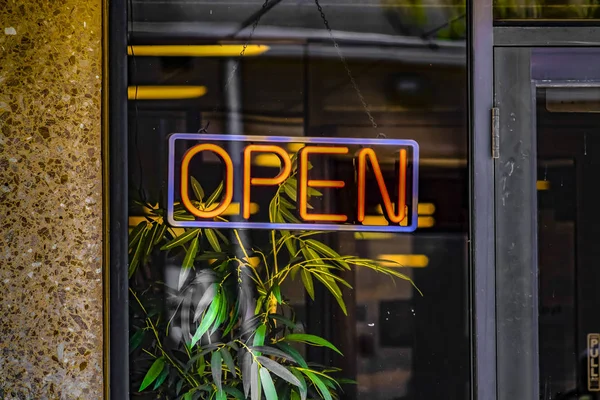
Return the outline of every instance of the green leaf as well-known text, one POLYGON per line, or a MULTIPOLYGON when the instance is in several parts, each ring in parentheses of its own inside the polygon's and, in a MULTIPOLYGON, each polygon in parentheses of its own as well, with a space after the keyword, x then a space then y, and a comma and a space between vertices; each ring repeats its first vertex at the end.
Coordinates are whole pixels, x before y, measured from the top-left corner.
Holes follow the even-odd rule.
POLYGON ((200 184, 194 177, 190 177, 191 179, 191 184, 194 194, 198 201, 203 202, 204 192, 200 184))
POLYGON ((222 391, 222 357, 220 351, 217 351, 212 354, 211 361, 211 370, 213 381, 219 391, 222 391))
POLYGON ((290 344, 282 342, 277 343, 277 345, 280 349, 291 356, 297 364, 304 368, 308 368, 308 366, 306 362, 300 353, 293 347, 290 344))
POLYGON ((245 396, 244 395, 241 391, 236 388, 229 386, 223 386, 223 391, 239 400, 245 400, 245 396))
POLYGON ((193 229, 189 229, 184 233, 174 238, 170 241, 161 247, 160 250, 169 250, 176 247, 184 244, 188 242, 198 235, 197 234, 200 230, 198 227, 193 229))
POLYGON ((312 300, 313 298, 313 301, 315 297, 314 292, 314 285, 311 274, 306 269, 302 268, 301 269, 301 278, 305 288, 312 300))
POLYGON ((129 248, 130 252, 131 250, 139 240, 140 239, 142 234, 147 227, 148 223, 147 221, 142 221, 133 229, 129 235, 129 248))
POLYGON ((323 382, 317 375, 313 373, 308 371, 304 371, 306 375, 318 389, 322 396, 325 400, 332 400, 331 394, 330 393, 326 386, 323 382))
POLYGON ((168 227, 166 224, 161 224, 158 232, 154 240, 153 245, 157 245, 164 237, 166 231, 168 227))
POLYGON ((280 304, 282 303, 282 301, 281 293, 279 285, 275 284, 273 288, 273 294, 275 297, 279 305, 280 304))
POLYGON ((139 263, 142 256, 144 246, 144 242, 147 235, 147 228, 142 233, 142 235, 137 244, 137 246, 133 257, 129 264, 128 272, 128 276, 130 279, 133 275, 139 263))
POLYGON ((297 324, 293 321, 281 315, 277 314, 269 314, 268 316, 273 319, 282 323, 291 329, 295 329, 297 324))
POLYGON ((179 394, 181 391, 182 387, 185 382, 184 379, 182 379, 177 383, 176 388, 176 395, 180 395, 179 394))
POLYGON ((299 380, 301 384, 300 389, 300 396, 301 400, 306 400, 308 388, 305 380, 301 373, 297 370, 296 369, 292 369, 292 371, 291 371, 295 377, 299 380))
POLYGON ((234 362, 230 352, 227 350, 228 349, 224 347, 220 350, 223 360, 234 379, 237 376, 234 362))
POLYGON ((218 286, 215 282, 214 284, 210 285, 200 299, 194 313, 193 322, 195 322, 199 319, 213 299, 217 292, 218 286))
POLYGON ((217 315, 220 305, 220 294, 218 291, 215 297, 208 310, 202 319, 201 322, 194 335, 191 342, 191 347, 193 347, 201 338, 208 330, 214 321, 217 315))
POLYGON ((253 363, 253 359, 252 355, 250 351, 245 351, 242 356, 241 363, 242 380, 245 397, 243 398, 247 398, 251 390, 251 372, 253 363))
POLYGON ((219 242, 215 233, 213 229, 205 229, 204 232, 212 248, 217 252, 221 252, 221 248, 219 242))
POLYGON ((210 197, 207 199, 206 206, 207 207, 211 206, 219 197, 223 190, 224 184, 224 183, 222 180, 216 190, 212 193, 210 197))
POLYGON ((306 246, 305 246, 301 248, 302 253, 306 260, 310 261, 314 261, 316 263, 320 264, 324 264, 322 257, 311 248, 306 246))
POLYGON ((262 383, 262 388, 266 398, 266 400, 278 400, 278 396, 272 379, 268 370, 264 368, 260 368, 260 375, 262 383))
POLYGON ((265 324, 261 324, 256 330, 253 340, 253 346, 263 346, 264 344, 265 337, 266 333, 266 326, 265 324))
POLYGON ((226 336, 233 328, 238 320, 239 312, 239 300, 237 300, 235 305, 234 312, 230 319, 229 323, 223 332, 223 336, 226 336))
POLYGON ((148 371, 143 380, 138 391, 140 392, 147 388, 151 383, 155 381, 162 371, 165 366, 165 359, 162 357, 158 357, 154 362, 148 371))
POLYGON ((190 391, 188 392, 184 395, 182 400, 192 400, 192 397, 193 391, 190 391))
POLYGON ((151 253, 155 239, 157 233, 160 227, 158 223, 153 223, 151 228, 146 238, 145 250, 142 256, 146 257, 151 253))
POLYGON ((299 223, 301 222, 298 218, 293 215, 288 209, 284 208, 280 208, 280 210, 279 210, 282 215, 288 222, 299 223))
POLYGON ((286 340, 290 341, 306 343, 311 345, 318 346, 326 347, 336 352, 341 355, 343 355, 334 345, 325 339, 315 335, 294 333, 295 334, 290 334, 285 337, 286 340))
POLYGON ((145 334, 145 330, 143 329, 139 329, 130 339, 129 343, 130 353, 138 347, 142 342, 145 334))
POLYGON ((290 371, 280 364, 275 361, 265 357, 259 355, 258 360, 262 365, 262 366, 266 368, 273 373, 286 381, 300 388, 302 387, 300 382, 290 371))
POLYGON ((327 257, 327 258, 331 258, 335 260, 335 262, 341 265, 345 268, 349 270, 350 268, 349 264, 342 259, 344 258, 331 248, 323 243, 313 239, 307 239, 305 242, 312 248, 321 254, 327 257))
POLYGON ((309 187, 307 189, 307 193, 309 197, 320 197, 323 195, 322 192, 319 191, 313 188, 309 187))
POLYGON ((260 400, 261 386, 261 381, 260 383, 258 368, 259 368, 258 363, 254 362, 251 367, 251 400, 260 400))
POLYGON ((227 397, 225 392, 221 389, 216 392, 216 400, 227 400, 227 397))
MULTIPOLYGON (((288 179, 282 186, 285 193, 291 200, 296 201, 297 195, 296 186, 295 184, 291 184, 292 180, 293 179, 288 179)), ((293 182, 295 183, 295 179, 293 182)))
POLYGON ((167 368, 164 368, 156 380, 154 385, 153 390, 155 390, 159 388, 163 383, 166 379, 169 373, 169 369, 167 365, 167 368))
POLYGON ((296 254, 297 250, 295 245, 296 239, 291 235, 289 231, 287 231, 281 230, 280 233, 284 241, 285 246, 286 246, 291 258, 292 256, 296 254))
POLYGON ((265 346, 252 346, 251 348, 253 352, 256 352, 256 354, 264 354, 284 359, 291 362, 295 362, 294 358, 284 352, 283 351, 273 347, 265 346))
POLYGON ((221 305, 218 312, 214 325, 211 330, 211 334, 215 332, 222 324, 226 319, 227 317, 227 309, 228 305, 226 293, 227 292, 223 291, 221 297, 221 305))
POLYGON ((178 284, 179 291, 183 286, 188 277, 195 258, 198 250, 199 242, 198 237, 193 239, 187 251, 181 267, 178 284))

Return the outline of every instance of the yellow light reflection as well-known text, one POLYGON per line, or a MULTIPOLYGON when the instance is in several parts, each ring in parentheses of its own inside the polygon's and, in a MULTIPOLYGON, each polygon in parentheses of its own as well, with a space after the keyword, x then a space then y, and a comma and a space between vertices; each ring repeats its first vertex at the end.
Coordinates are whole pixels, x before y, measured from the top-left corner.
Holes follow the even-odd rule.
MULTIPOLYGON (((418 203, 418 215, 433 215, 435 212, 436 208, 434 204, 432 203, 418 203)), ((383 214, 381 205, 377 205, 376 208, 376 212, 381 215, 383 214)), ((394 207, 395 207, 395 203, 392 203, 394 207)))
POLYGON ((133 100, 158 100, 181 99, 197 98, 205 95, 207 91, 206 86, 128 86, 128 99, 133 100))
POLYGON ((543 191, 550 190, 550 181, 537 181, 536 183, 536 187, 538 191, 543 191))
POLYGON ((418 228, 429 228, 434 226, 435 224, 435 220, 433 217, 427 216, 423 216, 425 217, 418 217, 418 228))
MULTIPOLYGON (((243 45, 239 44, 224 44, 222 45, 144 45, 128 46, 128 55, 143 56, 172 57, 238 57, 243 49, 243 45)), ((271 47, 259 44, 248 44, 243 56, 257 56, 267 52, 271 47)))
MULTIPOLYGON (((240 215, 241 211, 240 203, 235 202, 230 204, 225 211, 221 215, 225 216, 240 215)), ((142 216, 130 216, 128 220, 129 227, 134 227, 138 225, 141 221, 147 221, 146 217, 142 216)), ((252 202, 250 205, 250 214, 253 215, 259 212, 260 208, 257 203, 252 202)), ((151 219, 155 220, 161 217, 148 217, 151 219)), ((209 210, 212 208, 214 207, 210 207, 209 210)))
POLYGON ((389 267, 401 267, 422 268, 426 267, 429 263, 429 259, 426 255, 418 254, 383 254, 378 256, 378 259, 383 260, 388 260, 382 262, 382 265, 389 267))
POLYGON ((355 240, 385 240, 394 238, 394 235, 390 233, 370 232, 355 232, 354 235, 355 240))
POLYGON ((434 204, 432 203, 419 203, 418 206, 418 214, 421 215, 433 215, 435 212, 436 208, 434 204))

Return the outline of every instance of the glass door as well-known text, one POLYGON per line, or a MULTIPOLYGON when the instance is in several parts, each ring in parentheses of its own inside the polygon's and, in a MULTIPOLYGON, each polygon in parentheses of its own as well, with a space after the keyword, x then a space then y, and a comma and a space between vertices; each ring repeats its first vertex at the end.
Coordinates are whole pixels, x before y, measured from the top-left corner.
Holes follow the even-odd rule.
POLYGON ((600 62, 600 48, 499 48, 495 49, 495 103, 499 117, 500 156, 496 161, 496 255, 497 313, 498 399, 600 399, 600 387, 598 377, 598 345, 600 334, 600 266, 598 262, 600 255, 600 216, 598 212, 597 183, 600 172, 600 72, 597 67, 600 62))

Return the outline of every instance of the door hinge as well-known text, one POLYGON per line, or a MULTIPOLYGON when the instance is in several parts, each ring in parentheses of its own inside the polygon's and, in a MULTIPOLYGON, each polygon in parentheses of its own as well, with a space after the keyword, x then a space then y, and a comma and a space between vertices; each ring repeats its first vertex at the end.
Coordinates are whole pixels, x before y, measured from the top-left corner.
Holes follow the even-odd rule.
POLYGON ((499 108, 495 107, 491 109, 492 115, 492 126, 491 128, 492 138, 491 142, 492 146, 492 159, 498 159, 500 155, 500 123, 499 108))

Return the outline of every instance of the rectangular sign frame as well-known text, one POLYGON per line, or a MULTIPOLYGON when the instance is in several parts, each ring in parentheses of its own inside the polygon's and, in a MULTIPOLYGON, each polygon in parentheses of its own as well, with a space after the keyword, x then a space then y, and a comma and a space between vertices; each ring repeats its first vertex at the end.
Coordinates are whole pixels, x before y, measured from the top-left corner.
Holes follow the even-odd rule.
POLYGON ((320 137, 295 137, 213 134, 172 133, 168 139, 168 176, 167 221, 172 227, 193 228, 236 229, 258 229, 298 231, 303 230, 330 231, 361 232, 413 232, 417 229, 418 219, 418 183, 419 145, 415 140, 395 139, 332 138, 320 137), (238 221, 177 221, 173 218, 175 193, 175 144, 177 140, 237 142, 274 143, 293 143, 347 145, 380 146, 394 146, 411 147, 413 151, 412 156, 412 196, 411 213, 412 217, 410 225, 405 226, 395 225, 358 225, 327 223, 281 223, 238 221))

